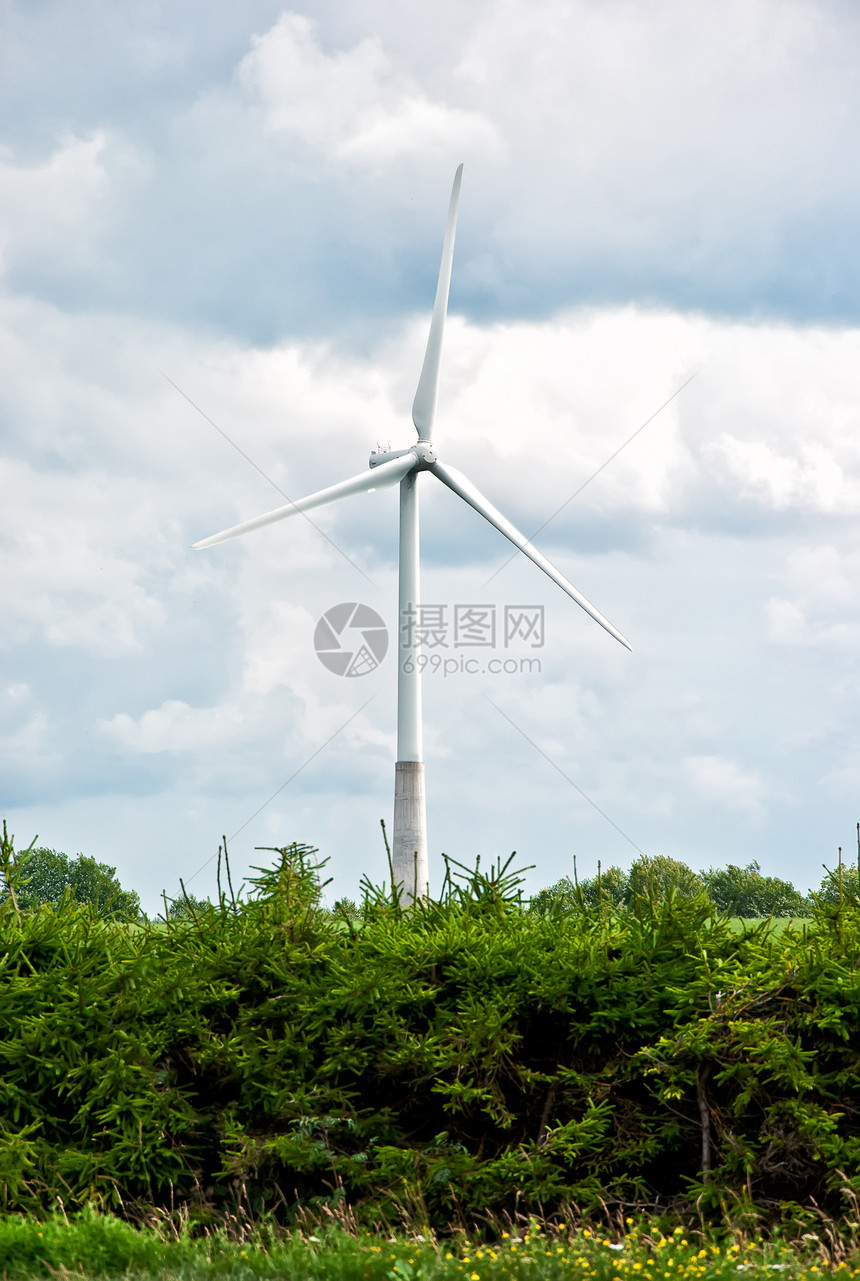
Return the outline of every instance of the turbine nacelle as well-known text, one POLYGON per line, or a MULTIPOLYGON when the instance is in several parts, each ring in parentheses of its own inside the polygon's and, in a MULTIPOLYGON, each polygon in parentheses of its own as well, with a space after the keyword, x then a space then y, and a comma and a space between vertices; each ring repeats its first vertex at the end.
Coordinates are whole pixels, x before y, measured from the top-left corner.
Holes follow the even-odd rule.
POLYGON ((405 458, 410 454, 414 459, 414 470, 427 470, 432 468, 437 460, 436 454, 431 442, 419 440, 415 445, 403 450, 379 449, 372 451, 369 460, 369 467, 373 469, 384 463, 400 458, 405 458))

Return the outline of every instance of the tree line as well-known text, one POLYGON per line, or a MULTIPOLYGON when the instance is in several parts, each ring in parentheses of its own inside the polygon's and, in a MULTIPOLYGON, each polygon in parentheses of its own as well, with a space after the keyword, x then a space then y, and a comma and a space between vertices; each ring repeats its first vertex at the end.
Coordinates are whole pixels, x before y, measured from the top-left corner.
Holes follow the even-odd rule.
MULTIPOLYGON (((697 872, 678 859, 662 856, 640 857, 626 870, 613 865, 585 879, 564 877, 525 902, 536 913, 575 911, 577 906, 627 908, 640 896, 665 897, 668 893, 687 899, 703 896, 711 900, 719 911, 738 918, 803 918, 812 916, 815 902, 838 903, 846 893, 858 894, 858 869, 839 865, 834 871, 826 871, 817 891, 804 895, 788 879, 762 874, 760 864, 754 860, 743 866, 732 864, 697 872)), ((60 851, 42 846, 20 852, 20 883, 17 893, 20 908, 34 908, 44 904, 57 907, 65 896, 94 909, 101 916, 132 920, 144 919, 138 893, 122 887, 114 868, 80 852, 73 858, 60 851)), ((166 902, 166 915, 172 919, 184 918, 200 909, 208 900, 185 894, 166 902)), ((351 915, 356 909, 349 899, 339 899, 334 910, 351 915)), ((0 884, 0 903, 8 896, 8 888, 0 884)))
MULTIPOLYGON (((136 920, 142 916, 140 898, 136 891, 124 889, 116 876, 116 869, 82 853, 71 858, 63 852, 44 847, 31 847, 17 855, 18 868, 14 893, 18 908, 33 909, 45 904, 56 908, 65 899, 92 907, 99 916, 136 920)), ((10 887, 6 879, 0 886, 0 903, 10 897, 10 887)))
POLYGON ((816 902, 835 905, 848 895, 858 895, 858 870, 839 863, 834 871, 827 870, 817 891, 804 895, 789 880, 762 874, 760 864, 754 860, 742 867, 734 864, 697 872, 681 861, 665 856, 642 856, 626 870, 613 865, 584 880, 563 878, 531 899, 532 908, 540 912, 574 910, 577 906, 627 908, 640 896, 662 898, 670 893, 684 900, 702 896, 711 900, 718 910, 734 917, 750 919, 771 917, 800 918, 812 916, 816 902))

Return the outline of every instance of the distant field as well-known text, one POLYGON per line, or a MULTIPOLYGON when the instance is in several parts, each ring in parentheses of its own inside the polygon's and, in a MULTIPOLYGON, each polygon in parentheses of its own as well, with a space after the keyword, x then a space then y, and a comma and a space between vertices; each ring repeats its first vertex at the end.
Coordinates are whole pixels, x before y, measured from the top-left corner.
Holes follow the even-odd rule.
POLYGON ((789 929, 800 930, 811 925, 811 919, 807 917, 774 917, 746 918, 732 917, 730 921, 731 928, 738 932, 768 924, 773 932, 780 934, 789 929))

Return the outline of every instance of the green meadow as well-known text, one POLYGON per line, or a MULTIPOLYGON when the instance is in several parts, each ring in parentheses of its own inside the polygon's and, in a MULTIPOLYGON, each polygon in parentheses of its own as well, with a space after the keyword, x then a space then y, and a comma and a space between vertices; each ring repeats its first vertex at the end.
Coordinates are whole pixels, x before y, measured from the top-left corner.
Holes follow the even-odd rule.
POLYGON ((489 1235, 401 1233, 395 1236, 335 1227, 278 1232, 270 1223, 252 1227, 234 1219, 231 1228, 195 1235, 164 1220, 159 1226, 134 1227, 114 1216, 85 1212, 68 1220, 58 1214, 45 1219, 11 1217, 0 1221, 0 1253, 4 1278, 15 1281, 57 1277, 120 1278, 159 1281, 251 1281, 255 1278, 302 1278, 311 1281, 729 1281, 740 1276, 763 1281, 781 1273, 790 1279, 851 1281, 860 1274, 855 1238, 835 1242, 811 1233, 798 1242, 724 1235, 720 1238, 678 1227, 665 1233, 657 1223, 628 1220, 621 1232, 594 1231, 560 1222, 548 1228, 533 1219, 489 1235))

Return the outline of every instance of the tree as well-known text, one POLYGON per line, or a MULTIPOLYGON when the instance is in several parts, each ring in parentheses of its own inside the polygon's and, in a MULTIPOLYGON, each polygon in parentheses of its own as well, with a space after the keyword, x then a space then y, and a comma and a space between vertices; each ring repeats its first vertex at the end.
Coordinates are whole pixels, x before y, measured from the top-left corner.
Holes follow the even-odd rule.
POLYGON ((618 867, 610 867, 598 877, 588 878, 577 883, 567 877, 539 891, 531 900, 531 909, 540 914, 547 914, 552 911, 565 913, 577 910, 582 905, 594 908, 600 904, 618 908, 625 900, 628 874, 618 867))
POLYGON ((634 898, 652 896, 657 899, 664 898, 670 890, 681 898, 694 898, 705 890, 703 878, 685 864, 668 856, 659 855, 651 857, 643 855, 632 864, 628 876, 627 903, 631 902, 634 898))
POLYGON ((354 900, 347 897, 342 897, 334 902, 331 911, 333 916, 339 916, 347 919, 351 921, 355 921, 359 919, 361 915, 361 910, 354 900))
POLYGON ((575 885, 573 881, 565 877, 548 887, 543 888, 531 898, 530 903, 531 910, 541 915, 547 915, 553 912, 568 912, 576 910, 579 902, 575 885))
MULTIPOLYGON (((21 909, 36 907, 44 903, 57 905, 67 892, 75 901, 91 905, 99 915, 138 919, 141 914, 140 901, 137 892, 124 890, 116 877, 116 869, 80 853, 72 860, 63 852, 45 848, 33 848, 17 856, 19 881, 16 887, 16 896, 21 909)), ((0 898, 8 898, 8 887, 0 894, 0 898)))
POLYGON ((651 895, 658 899, 663 898, 670 889, 677 895, 686 898, 693 898, 704 892, 704 884, 700 876, 683 863, 667 856, 641 856, 627 872, 616 866, 610 866, 598 875, 579 881, 578 888, 570 878, 564 878, 552 886, 540 891, 532 900, 532 908, 538 912, 559 911, 573 911, 581 902, 590 907, 601 906, 615 908, 629 906, 635 898, 651 895))
POLYGON ((811 904, 790 882, 777 877, 761 875, 758 861, 752 861, 745 868, 730 864, 722 869, 710 869, 701 876, 709 894, 719 909, 732 916, 744 918, 810 916, 811 904))
POLYGON ((827 871, 815 896, 818 901, 830 904, 837 904, 846 900, 857 902, 860 887, 857 868, 842 866, 841 870, 827 871))
POLYGON ((629 874, 617 866, 611 866, 595 876, 575 882, 566 877, 538 892, 531 900, 532 910, 542 913, 553 911, 572 911, 583 905, 589 907, 601 906, 616 908, 629 902, 629 874))
POLYGON ((603 905, 614 907, 620 906, 628 900, 629 892, 629 874, 617 866, 610 866, 597 876, 583 880, 579 885, 583 898, 588 905, 593 906, 603 905))
POLYGON ((200 898, 186 891, 183 896, 173 900, 168 900, 168 910, 167 914, 169 920, 192 920, 212 906, 210 900, 200 898))

